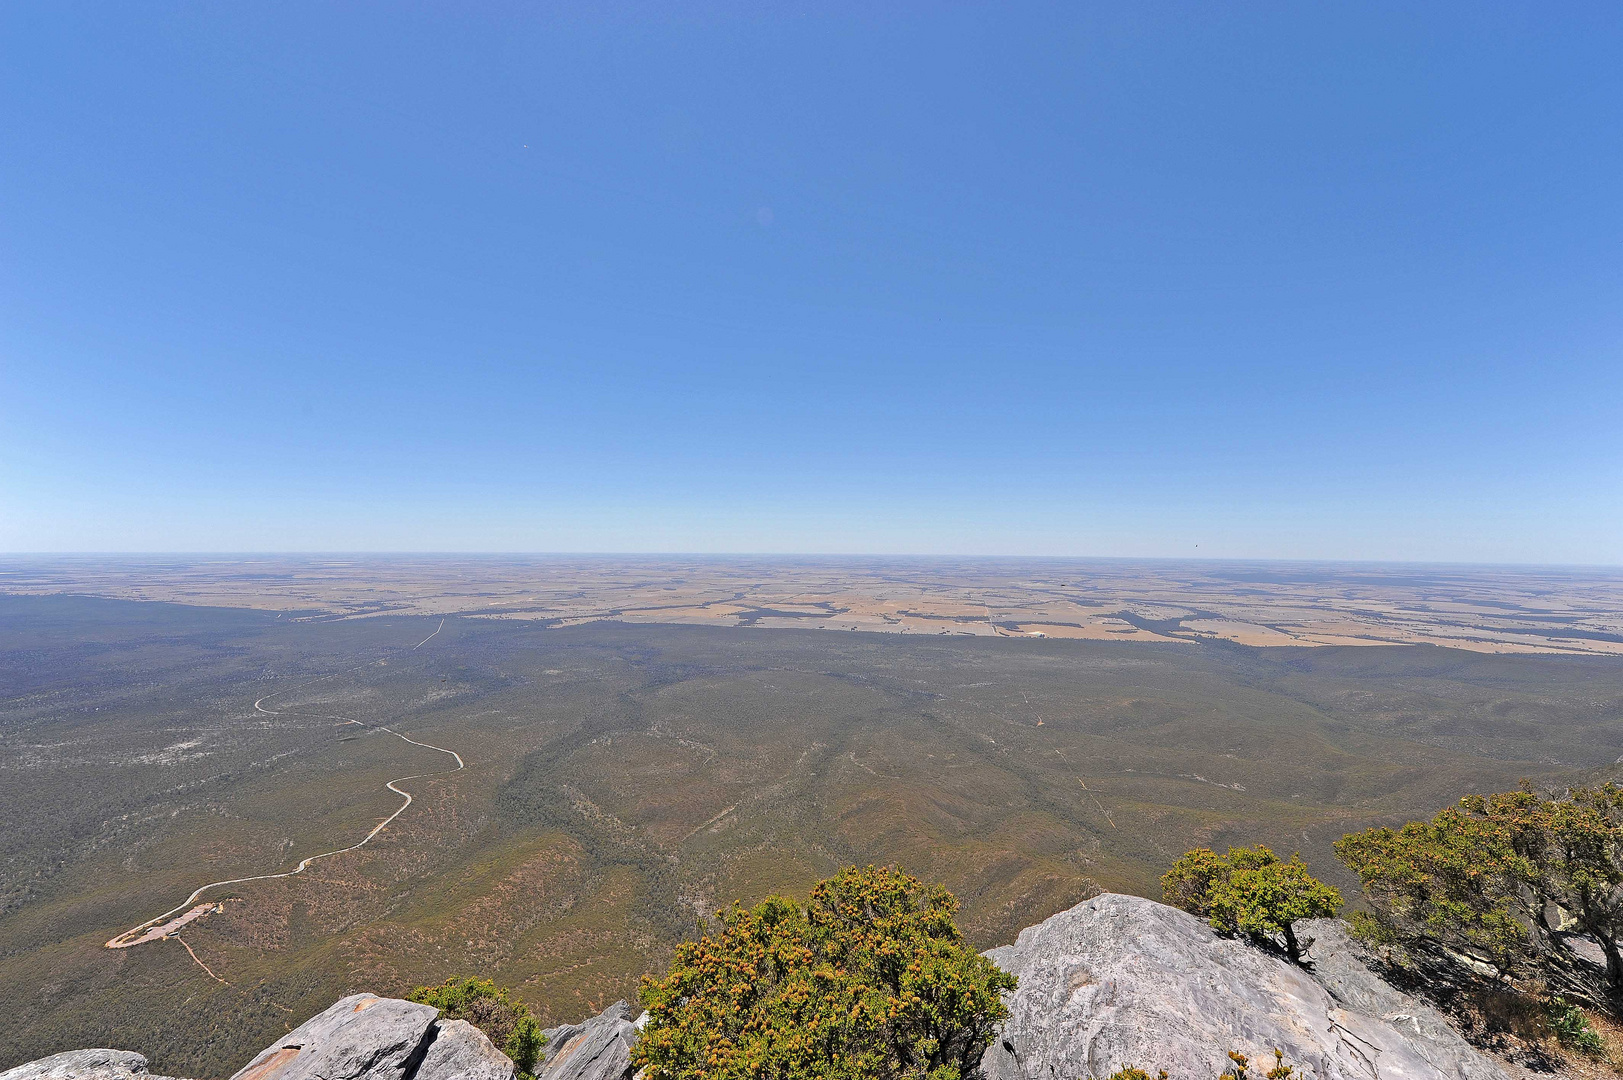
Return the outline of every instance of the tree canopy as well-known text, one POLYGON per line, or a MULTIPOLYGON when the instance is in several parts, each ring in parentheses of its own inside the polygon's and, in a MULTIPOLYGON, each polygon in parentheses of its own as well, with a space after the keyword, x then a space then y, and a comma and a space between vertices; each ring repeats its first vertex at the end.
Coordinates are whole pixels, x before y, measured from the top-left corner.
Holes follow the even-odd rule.
POLYGON ((1284 862, 1269 848, 1260 845, 1254 848, 1231 847, 1225 857, 1203 847, 1186 852, 1161 879, 1165 901, 1210 920, 1215 928, 1226 933, 1243 934, 1259 942, 1281 937, 1291 958, 1300 959, 1300 946, 1293 924, 1302 919, 1333 916, 1343 903, 1339 891, 1312 877, 1298 855, 1284 862))
POLYGON ((781 896, 718 913, 720 929, 679 945, 667 975, 646 978, 640 996, 650 1015, 633 1053, 633 1063, 653 1080, 967 1080, 978 1075, 980 1056, 1007 1011, 1001 996, 1015 988, 1016 980, 966 945, 954 921, 958 902, 944 887, 925 885, 897 869, 851 867, 814 887, 806 904, 781 896))
POLYGON ((1623 960, 1618 951, 1623 932, 1623 790, 1614 784, 1574 788, 1558 799, 1539 794, 1525 783, 1519 790, 1486 796, 1471 795, 1426 821, 1350 834, 1336 844, 1337 854, 1358 874, 1366 897, 1381 919, 1403 936, 1432 940, 1495 966, 1503 976, 1530 969, 1545 973, 1572 965, 1562 930, 1576 930, 1592 937, 1604 950, 1606 987, 1614 998, 1623 993, 1623 960))

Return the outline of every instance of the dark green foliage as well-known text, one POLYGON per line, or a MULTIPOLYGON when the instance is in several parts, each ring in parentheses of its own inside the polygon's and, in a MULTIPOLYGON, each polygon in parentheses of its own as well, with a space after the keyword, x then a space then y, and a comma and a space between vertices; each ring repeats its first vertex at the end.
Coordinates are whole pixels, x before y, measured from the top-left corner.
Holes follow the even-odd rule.
POLYGON ((958 902, 941 886, 926 886, 898 870, 852 867, 815 886, 807 904, 773 896, 754 907, 721 912, 722 930, 678 946, 668 975, 645 980, 641 997, 651 1016, 633 1052, 633 1063, 653 1080, 776 1078, 783 1080, 958 1080, 976 1075, 981 1054, 1007 1011, 1002 998, 1017 982, 965 944, 954 922, 958 902))
POLYGON ((504 1050, 513 1061, 520 1076, 530 1076, 541 1051, 547 1041, 538 1021, 527 1013, 519 1017, 504 1045, 504 1050))
POLYGON ((1487 796, 1470 796, 1426 821, 1348 835, 1336 844, 1337 854, 1358 874, 1368 901, 1397 934, 1436 942, 1485 960, 1505 975, 1523 971, 1551 972, 1571 965, 1566 947, 1551 919, 1559 911, 1600 944, 1606 959, 1606 978, 1613 995, 1623 993, 1623 960, 1618 951, 1623 932, 1623 790, 1610 783, 1597 788, 1575 788, 1559 799, 1542 797, 1525 784, 1520 790, 1487 796))
POLYGON ((1213 927, 1225 933, 1245 935, 1261 943, 1280 936, 1292 960, 1299 959, 1301 947, 1292 924, 1301 919, 1333 916, 1343 903, 1339 891, 1311 877, 1297 854, 1283 862, 1269 848, 1260 845, 1254 848, 1230 848, 1226 857, 1204 848, 1193 849, 1182 856, 1162 878, 1163 897, 1169 903, 1211 920, 1213 927))
POLYGON ((1184 853, 1160 879, 1164 902, 1203 917, 1210 916, 1210 894, 1215 884, 1228 876, 1232 868, 1229 860, 1206 848, 1196 848, 1184 853))
POLYGON ((419 986, 407 995, 408 1000, 437 1007, 443 1019, 463 1019, 476 1026, 512 1059, 520 1074, 530 1074, 546 1040, 537 1021, 531 1016, 526 1005, 511 998, 507 990, 498 988, 491 979, 464 977, 450 979, 436 986, 419 986))

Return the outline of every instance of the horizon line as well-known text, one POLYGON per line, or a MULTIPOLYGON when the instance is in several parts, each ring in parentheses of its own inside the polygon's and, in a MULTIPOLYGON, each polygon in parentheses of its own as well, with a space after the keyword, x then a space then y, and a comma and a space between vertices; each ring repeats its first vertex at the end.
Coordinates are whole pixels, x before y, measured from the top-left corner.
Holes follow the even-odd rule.
POLYGON ((1298 564, 1354 566, 1449 567, 1623 571, 1623 563, 1549 562, 1277 556, 1238 556, 906 553, 787 551, 522 551, 378 549, 298 549, 290 550, 168 550, 122 551, 112 550, 0 551, 0 559, 87 558, 120 559, 162 558, 175 559, 310 558, 406 558, 551 559, 571 558, 596 559, 841 559, 937 561, 941 560, 1145 563, 1197 563, 1298 564))

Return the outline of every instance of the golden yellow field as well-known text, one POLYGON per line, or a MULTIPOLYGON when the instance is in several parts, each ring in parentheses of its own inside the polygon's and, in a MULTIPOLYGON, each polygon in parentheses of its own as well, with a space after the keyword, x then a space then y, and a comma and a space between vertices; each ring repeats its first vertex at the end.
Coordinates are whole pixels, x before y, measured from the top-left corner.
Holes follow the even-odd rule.
POLYGON ((1481 652, 1623 654, 1623 572, 1611 569, 1353 564, 1010 559, 627 556, 269 556, 220 558, 20 559, 0 565, 0 592, 80 594, 283 612, 290 618, 453 614, 567 625, 612 619, 626 622, 791 628, 939 635, 1023 636, 1142 641, 1217 639, 1259 647, 1428 643, 1481 652))

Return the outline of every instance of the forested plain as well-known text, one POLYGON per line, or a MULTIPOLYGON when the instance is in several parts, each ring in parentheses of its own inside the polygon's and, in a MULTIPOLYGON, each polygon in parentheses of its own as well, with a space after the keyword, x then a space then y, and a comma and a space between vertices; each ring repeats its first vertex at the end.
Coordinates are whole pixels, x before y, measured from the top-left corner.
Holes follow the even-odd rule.
POLYGON ((798 893, 844 864, 892 863, 952 889, 963 903, 961 926, 982 949, 1102 889, 1158 896, 1157 877, 1187 848, 1260 843, 1301 854, 1320 877, 1352 887, 1330 846, 1352 830, 1420 817, 1469 792, 1610 778, 1623 751, 1623 659, 1574 656, 1498 656, 1426 646, 1258 649, 1216 642, 1157 644, 597 623, 574 627, 450 617, 343 619, 72 597, 0 597, 0 1069, 66 1047, 117 1046, 147 1053, 156 1074, 226 1076, 277 1034, 352 989, 389 994, 458 974, 485 974, 510 987, 548 1024, 576 1019, 634 991, 707 911, 776 891, 798 893), (104 941, 178 904, 206 881, 291 869, 302 857, 353 843, 401 804, 384 783, 413 773, 414 804, 365 848, 316 863, 301 876, 231 886, 206 895, 223 906, 170 940, 110 951, 104 941), (468 767, 448 773, 448 757, 377 731, 378 724, 461 754, 468 767))

